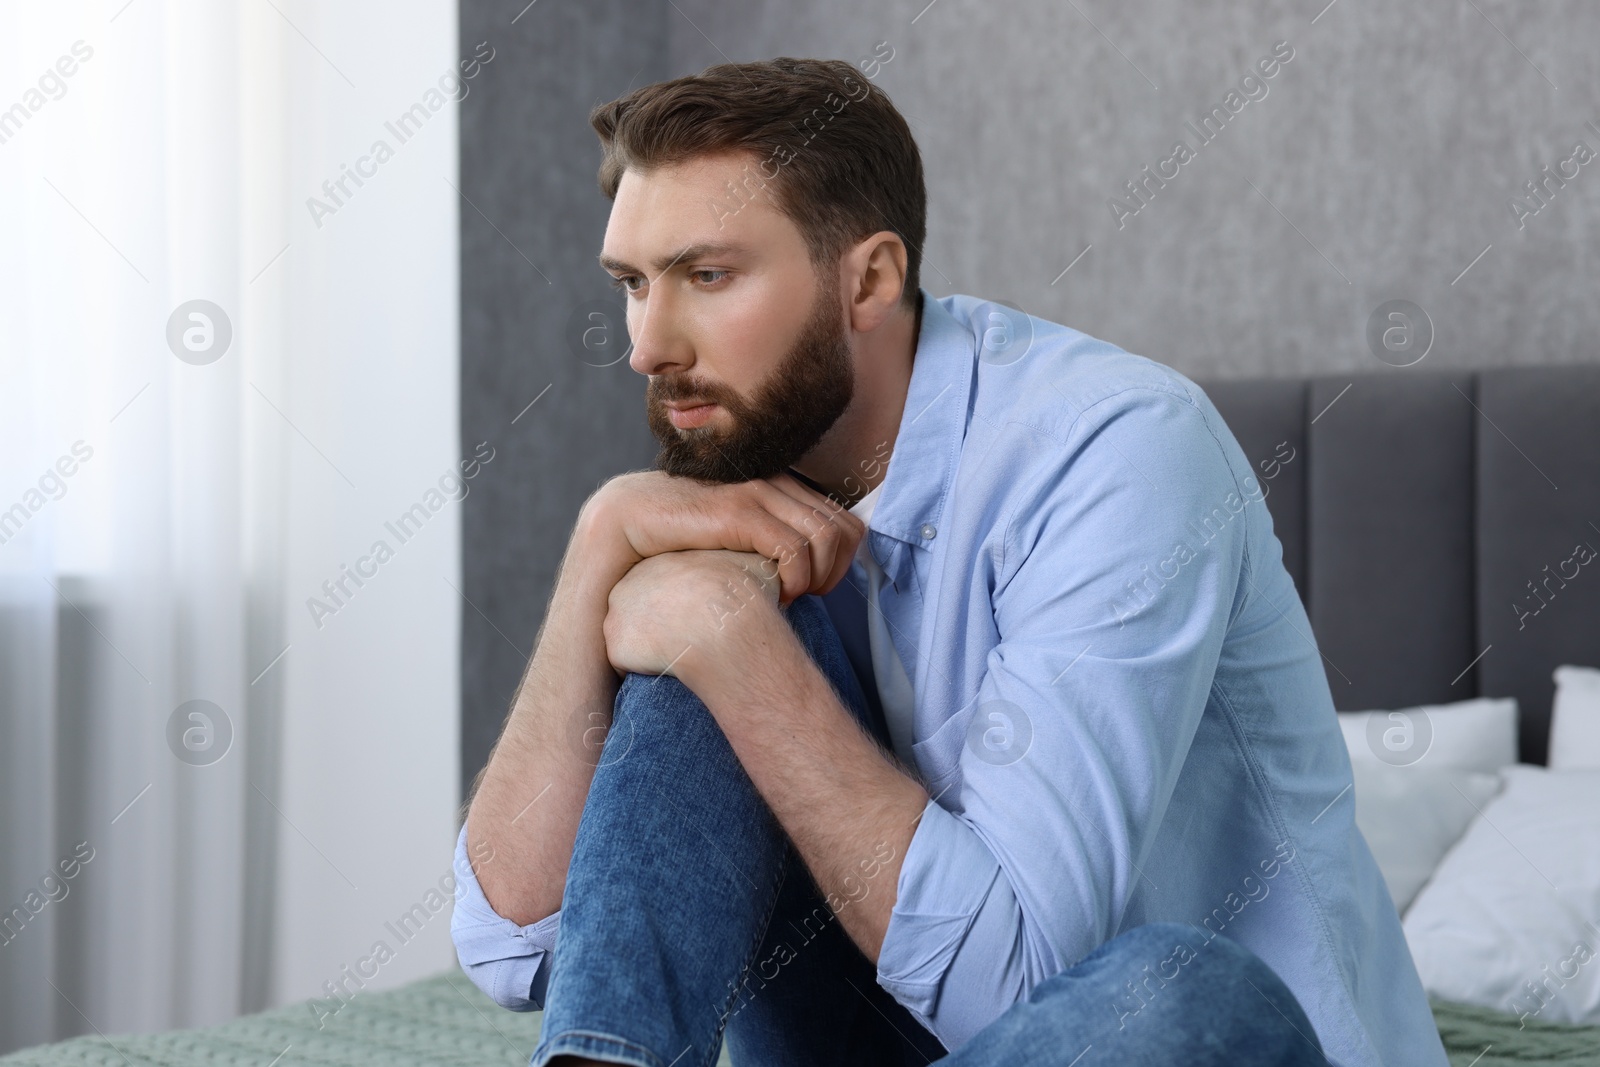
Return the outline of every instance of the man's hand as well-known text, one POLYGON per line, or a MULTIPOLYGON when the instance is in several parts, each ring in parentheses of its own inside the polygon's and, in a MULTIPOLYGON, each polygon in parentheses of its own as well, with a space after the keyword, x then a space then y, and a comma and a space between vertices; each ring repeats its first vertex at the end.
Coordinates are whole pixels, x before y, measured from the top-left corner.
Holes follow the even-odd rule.
POLYGON ((779 588, 773 561, 757 553, 718 549, 674 551, 653 555, 634 565, 611 590, 603 629, 609 661, 619 676, 632 672, 655 675, 665 673, 681 677, 673 668, 690 650, 699 649, 703 656, 719 654, 734 636, 751 625, 760 616, 777 614, 779 588))
MULTIPOLYGON (((538 921, 559 909, 576 832, 598 755, 586 741, 609 723, 621 672, 659 673, 699 635, 704 646, 714 642, 718 654, 735 647, 726 634, 793 633, 767 624, 779 615, 769 606, 780 584, 783 602, 832 589, 849 568, 866 525, 790 475, 732 485, 711 485, 650 470, 612 478, 584 503, 566 550, 533 654, 504 728, 473 790, 467 830, 471 855, 487 844, 501 858, 481 872, 480 883, 493 909, 522 926, 538 921), (727 595, 730 577, 745 607, 719 616, 707 605, 727 595), (693 556, 702 558, 690 581, 677 581, 693 556), (752 589, 763 589, 766 600, 747 601, 752 589), (721 569, 706 567, 704 557, 718 557, 721 569), (737 571, 728 569, 728 556, 740 560, 737 571)), ((673 669, 682 670, 696 660, 692 654, 673 669)))
POLYGON ((779 601, 786 604, 806 593, 826 593, 846 574, 866 527, 862 521, 825 496, 810 489, 789 474, 732 484, 709 484, 656 471, 641 471, 617 476, 603 485, 585 505, 593 535, 604 539, 604 554, 628 566, 664 553, 719 549, 758 554, 775 563, 780 588, 779 601))

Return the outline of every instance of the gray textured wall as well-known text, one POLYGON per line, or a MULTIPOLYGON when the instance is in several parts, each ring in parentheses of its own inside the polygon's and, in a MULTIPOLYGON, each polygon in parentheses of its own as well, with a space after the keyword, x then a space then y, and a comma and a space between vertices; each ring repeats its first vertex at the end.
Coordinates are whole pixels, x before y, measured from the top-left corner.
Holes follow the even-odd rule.
POLYGON ((462 788, 486 760, 534 642, 568 534, 582 500, 611 474, 650 465, 655 445, 644 423, 644 381, 625 362, 601 368, 576 357, 565 337, 573 313, 597 301, 622 307, 596 260, 610 206, 595 185, 599 146, 586 118, 590 107, 642 84, 671 77, 665 45, 666 3, 540 1, 511 23, 527 0, 512 5, 463 0, 461 40, 466 47, 488 39, 496 50, 495 61, 462 104, 460 186, 465 201, 462 212, 462 442, 491 441, 497 452, 463 503, 463 590, 470 605, 463 613, 462 788))
POLYGON ((1596 280, 1600 259, 1600 157, 1518 219, 1509 204, 1547 165, 1553 173, 1580 141, 1600 153, 1600 7, 1577 0, 1527 4, 1474 0, 1430 4, 1177 2, 912 0, 872 6, 829 0, 738 5, 698 0, 542 0, 534 5, 462 0, 462 42, 492 41, 499 50, 493 72, 463 103, 461 189, 475 207, 463 209, 463 445, 490 439, 500 451, 466 502, 464 664, 463 782, 481 766, 530 650, 565 539, 582 498, 608 475, 649 464, 654 448, 643 422, 643 380, 623 363, 575 353, 569 324, 593 300, 620 306, 595 262, 609 206, 593 184, 598 148, 585 118, 589 107, 636 86, 717 63, 798 54, 864 60, 885 40, 895 53, 876 78, 906 115, 923 149, 931 203, 922 283, 933 292, 995 296, 1168 364, 1195 378, 1304 375, 1382 369, 1366 341, 1369 316, 1386 300, 1409 299, 1427 312, 1434 331, 1423 369, 1598 361, 1596 280), (1205 145, 1191 131, 1282 40, 1295 54, 1205 145), (1179 137, 1198 151, 1141 204, 1123 186, 1171 155, 1179 137), (1138 212, 1117 218, 1109 203, 1118 196, 1138 212))

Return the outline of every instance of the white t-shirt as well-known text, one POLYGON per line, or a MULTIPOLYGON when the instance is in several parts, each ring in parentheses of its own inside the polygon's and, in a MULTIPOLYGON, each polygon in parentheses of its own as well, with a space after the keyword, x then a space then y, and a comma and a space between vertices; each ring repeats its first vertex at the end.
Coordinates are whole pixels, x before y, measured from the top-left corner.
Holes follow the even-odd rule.
MULTIPOLYGON (((913 689, 878 603, 878 595, 885 576, 868 549, 868 538, 864 535, 856 552, 856 563, 863 567, 867 578, 867 619, 872 662, 876 685, 894 751, 906 766, 915 768, 911 748, 913 737, 913 689)), ((869 522, 881 488, 882 482, 848 510, 865 522, 869 522)))

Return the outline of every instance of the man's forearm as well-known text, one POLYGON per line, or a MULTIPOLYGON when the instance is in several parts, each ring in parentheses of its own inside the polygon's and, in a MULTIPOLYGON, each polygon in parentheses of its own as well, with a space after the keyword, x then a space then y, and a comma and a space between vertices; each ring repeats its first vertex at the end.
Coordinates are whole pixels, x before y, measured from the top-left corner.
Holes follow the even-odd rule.
POLYGON ((584 515, 570 541, 533 654, 504 727, 481 778, 467 817, 468 853, 475 856, 481 841, 491 845, 496 860, 475 873, 487 899, 498 913, 524 926, 558 911, 580 818, 599 756, 598 743, 609 726, 620 681, 609 662, 602 628, 610 589, 628 568, 587 532, 584 515))
POLYGON ((929 795, 921 784, 898 768, 856 722, 782 616, 773 611, 758 624, 741 628, 738 637, 728 644, 691 649, 678 667, 680 678, 701 698, 718 722, 754 785, 798 849, 848 934, 870 960, 876 962, 895 901, 899 870, 929 795))

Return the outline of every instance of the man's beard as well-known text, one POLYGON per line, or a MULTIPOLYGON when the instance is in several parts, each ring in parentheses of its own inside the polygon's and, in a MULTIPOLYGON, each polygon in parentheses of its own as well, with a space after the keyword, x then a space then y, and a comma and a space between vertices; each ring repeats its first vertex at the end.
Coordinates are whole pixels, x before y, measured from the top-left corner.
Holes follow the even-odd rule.
POLYGON ((787 354, 749 402, 727 386, 714 385, 698 388, 675 375, 651 376, 647 388, 647 421, 661 447, 655 461, 658 468, 671 474, 719 483, 733 483, 776 476, 808 453, 847 408, 853 395, 854 373, 835 286, 824 286, 805 326, 787 354), (716 428, 717 413, 707 425, 681 430, 671 423, 664 403, 675 400, 699 400, 720 405, 731 418, 731 430, 716 428))

